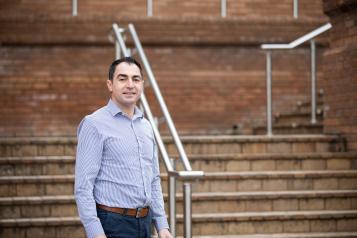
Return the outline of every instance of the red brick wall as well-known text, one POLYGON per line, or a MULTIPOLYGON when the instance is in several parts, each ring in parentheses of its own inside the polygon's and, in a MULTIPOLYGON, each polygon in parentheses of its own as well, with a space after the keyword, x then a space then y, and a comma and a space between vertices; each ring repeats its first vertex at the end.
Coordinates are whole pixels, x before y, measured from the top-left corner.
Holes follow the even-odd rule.
MULTIPOLYGON (((221 12, 221 0, 153 0, 153 15, 156 17, 209 17, 220 16, 221 12)), ((246 17, 250 18, 271 17, 285 17, 292 18, 293 14, 293 0, 227 0, 227 17, 246 17)), ((79 15, 98 14, 102 14, 115 15, 123 17, 143 16, 147 16, 147 0, 141 0, 120 1, 116 0, 84 0, 78 2, 78 9, 79 15)), ((0 0, 1 7, 0 14, 11 14, 20 15, 32 13, 39 14, 59 14, 70 15, 72 10, 71 0, 58 0, 54 1, 42 0, 0 0)), ((321 1, 299 0, 299 13, 300 17, 322 17, 321 1)))
POLYGON ((347 136, 348 141, 348 145, 351 150, 357 150, 357 70, 357 2, 349 0, 324 0, 324 11, 330 17, 333 27, 330 33, 330 47, 324 56, 325 60, 324 67, 324 86, 326 93, 325 102, 328 107, 325 122, 325 133, 341 133, 347 136))
MULTIPOLYGON (((50 4, 46 1, 8 1, 0 0, 4 14, 0 15, 0 136, 18 136, 73 135, 81 118, 106 103, 108 96, 105 86, 108 66, 114 58, 114 49, 108 38, 112 22, 118 22, 125 26, 129 21, 134 23, 141 39, 169 109, 180 133, 204 133, 230 130, 234 124, 239 124, 242 133, 251 133, 251 127, 265 122, 265 56, 258 46, 262 43, 273 42, 288 42, 322 24, 324 20, 323 15, 297 20, 285 17, 269 19, 271 12, 257 20, 256 16, 231 19, 204 18, 176 18, 170 4, 175 4, 184 11, 187 3, 192 5, 192 11, 204 16, 206 10, 198 10, 201 1, 154 1, 154 14, 161 7, 163 16, 172 10, 172 16, 151 18, 142 17, 144 10, 140 1, 102 1, 99 8, 98 1, 79 1, 79 9, 84 9, 87 5, 87 16, 71 17, 68 13, 70 1, 54 1, 50 4), (115 12, 114 4, 119 4, 125 12, 135 14, 141 12, 140 16, 127 17, 115 12), (96 13, 103 13, 107 11, 107 15, 89 15, 93 9, 99 9, 96 13)), ((303 47, 294 51, 273 54, 273 88, 274 110, 279 112, 290 109, 297 100, 309 100, 309 48, 303 47)), ((243 10, 250 16, 249 8, 260 11, 260 5, 274 2, 277 13, 284 16, 288 1, 245 1, 245 7, 235 9, 243 10)), ((147 89, 148 97, 156 114, 160 115, 151 91, 147 89)), ((327 40, 323 37, 317 41, 323 50, 327 40)), ((312 5, 317 8, 314 14, 318 12, 319 6, 312 5)))
MULTIPOLYGON (((76 127, 82 117, 106 103, 108 96, 105 86, 108 66, 113 58, 113 47, 109 46, 33 46, 11 47, 2 47, 0 51, 3 56, 0 60, 1 69, 0 74, 0 134, 6 136, 34 135, 38 136, 53 135, 74 135, 76 127)), ((229 46, 223 47, 201 46, 150 46, 145 49, 169 109, 180 133, 204 133, 223 132, 232 128, 233 124, 239 124, 243 133, 250 133, 252 126, 262 124, 265 119, 265 55, 256 47, 241 47, 229 46)), ((308 50, 303 48, 286 54, 278 53, 273 55, 273 95, 275 112, 287 110, 298 100, 307 100, 309 96, 308 50)), ((147 94, 156 115, 161 115, 148 87, 147 94)))

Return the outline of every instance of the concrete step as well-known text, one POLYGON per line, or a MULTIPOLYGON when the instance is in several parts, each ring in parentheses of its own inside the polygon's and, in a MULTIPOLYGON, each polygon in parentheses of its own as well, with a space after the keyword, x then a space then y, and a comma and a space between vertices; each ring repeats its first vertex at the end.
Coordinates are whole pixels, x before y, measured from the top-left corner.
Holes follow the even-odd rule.
POLYGON ((19 176, 26 175, 55 175, 74 174, 74 170, 75 158, 74 156, 17 156, 13 157, 0 157, 0 176, 10 176, 15 175, 19 176))
POLYGON ((283 233, 267 234, 263 234, 241 235, 225 235, 219 236, 221 235, 210 236, 212 235, 206 236, 192 236, 195 238, 356 238, 357 236, 357 232, 315 232, 311 233, 283 233))
MULTIPOLYGON (((309 123, 311 120, 311 112, 292 112, 290 113, 279 113, 274 115, 274 125, 299 124, 305 123, 309 123)), ((323 120, 323 115, 321 110, 318 110, 319 113, 316 114, 316 118, 318 122, 322 122, 323 120)))
MULTIPOLYGON (((296 108, 299 109, 307 109, 311 111, 311 101, 297 101, 296 104, 296 108)), ((323 97, 324 96, 320 95, 316 102, 316 107, 319 108, 323 108, 324 104, 323 97)))
MULTIPOLYGON (((193 183, 193 191, 198 192, 221 192, 250 191, 305 190, 351 189, 357 189, 357 171, 351 170, 344 170, 322 171, 318 170, 316 171, 273 171, 241 172, 207 172, 203 178, 193 183)), ((69 195, 73 194, 74 175, 44 175, 42 176, 6 176, 0 177, 0 197, 23 196, 62 195, 69 195)), ((165 193, 167 190, 167 175, 162 173, 162 188, 165 193)), ((181 192, 181 181, 178 181, 178 191, 181 192)))
MULTIPOLYGON (((327 190, 325 191, 290 191, 258 192, 236 192, 204 193, 193 193, 192 200, 192 207, 193 213, 218 213, 241 212, 285 211, 338 210, 350 210, 357 209, 357 190, 327 190)), ((73 195, 61 196, 39 196, 17 197, 0 197, 0 219, 11 218, 59 217, 77 216, 77 210, 73 195)), ((177 194, 177 212, 182 214, 183 200, 182 194, 177 194)), ((167 194, 164 194, 165 204, 167 207, 167 194)))
MULTIPOLYGON (((248 234, 263 234, 307 232, 336 232, 357 231, 357 210, 351 210, 349 211, 325 211, 269 212, 235 213, 193 214, 192 229, 194 235, 225 235, 248 234)), ((0 222, 2 237, 25 237, 83 237, 83 230, 78 217, 62 217, 58 218, 32 218, 10 219, 1 219, 0 222), (58 232, 62 232, 61 236, 58 232)), ((182 215, 178 215, 177 226, 178 235, 182 235, 182 215)))
MULTIPOLYGON (((272 138, 265 135, 241 136, 182 136, 180 137, 185 147, 186 152, 189 154, 210 154, 233 153, 241 153, 245 154, 260 153, 281 153, 285 154, 289 153, 310 152, 329 152, 346 151, 344 139, 339 137, 323 135, 274 135, 272 138)), ((171 155, 178 155, 171 139, 165 138, 165 140, 168 146, 168 150, 171 155)))
MULTIPOLYGON (((233 172, 207 172, 204 177, 194 182, 192 188, 194 192, 232 192, 237 191, 241 192, 246 191, 278 191, 285 190, 289 191, 310 190, 334 190, 357 189, 357 171, 353 170, 346 170, 322 171, 319 170, 315 171, 277 171, 233 172)), ((167 180, 167 176, 162 176, 163 191, 166 192, 167 188, 166 182, 167 180)), ((178 183, 178 192, 182 190, 181 182, 178 183)))
POLYGON ((0 219, 0 237, 25 238, 29 237, 46 238, 52 237, 57 238, 69 237, 74 238, 86 238, 85 233, 81 223, 78 216, 72 217, 56 217, 34 218, 5 219, 0 219))
MULTIPOLYGON (((323 132, 323 125, 320 121, 315 124, 311 124, 310 122, 304 122, 306 123, 302 123, 274 124, 272 130, 273 130, 273 134, 280 135, 288 135, 307 134, 322 134, 323 132)), ((264 126, 260 126, 253 128, 253 133, 256 135, 262 135, 267 133, 266 127, 264 126)))
MULTIPOLYGON (((193 169, 208 172, 229 171, 227 172, 250 171, 260 171, 297 170, 341 170, 357 169, 357 153, 353 152, 349 152, 333 153, 328 152, 324 153, 307 153, 285 154, 234 154, 188 155, 193 169)), ((182 170, 183 166, 182 163, 177 162, 177 168, 182 170)), ((161 171, 166 171, 163 167, 161 171)))
MULTIPOLYGON (((191 165, 194 170, 202 170, 206 172, 231 171, 253 171, 276 170, 341 170, 357 169, 357 152, 326 152, 320 153, 270 154, 234 154, 188 155, 191 165)), ((25 156, 23 157, 17 156, 15 157, 0 157, 0 176, 18 176, 41 175, 55 175, 74 174, 74 170, 75 156, 25 156)), ((163 162, 160 160, 160 168, 162 172, 166 171, 163 162)), ((184 169, 182 164, 179 160, 176 164, 179 170, 184 169)), ((175 159, 179 159, 176 155, 175 159)))
POLYGON ((357 213, 356 209, 351 211, 322 211, 274 212, 242 213, 199 214, 197 215, 193 215, 193 234, 212 235, 245 234, 279 233, 314 232, 334 232, 339 231, 344 232, 357 230, 357 213))
MULTIPOLYGON (((344 139, 341 137, 326 135, 282 135, 270 137, 264 135, 256 136, 228 136, 180 136, 187 153, 190 154, 235 153, 282 153, 315 152, 334 152, 346 150, 344 139)), ((19 156, 71 156, 75 155, 77 140, 73 137, 44 137, 4 138, 0 138, 0 157, 19 156)), ((168 152, 173 155, 177 154, 173 141, 167 137, 163 138, 167 146, 168 152)))

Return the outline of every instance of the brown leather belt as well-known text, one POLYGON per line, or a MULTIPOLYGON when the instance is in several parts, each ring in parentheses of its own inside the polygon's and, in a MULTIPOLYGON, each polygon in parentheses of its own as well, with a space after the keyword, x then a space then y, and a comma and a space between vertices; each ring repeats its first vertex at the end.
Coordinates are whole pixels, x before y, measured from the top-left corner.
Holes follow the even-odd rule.
POLYGON ((123 215, 128 216, 139 218, 142 218, 147 216, 149 212, 149 207, 139 208, 135 209, 127 208, 109 207, 104 205, 98 204, 96 204, 97 208, 103 209, 103 210, 116 213, 123 215))

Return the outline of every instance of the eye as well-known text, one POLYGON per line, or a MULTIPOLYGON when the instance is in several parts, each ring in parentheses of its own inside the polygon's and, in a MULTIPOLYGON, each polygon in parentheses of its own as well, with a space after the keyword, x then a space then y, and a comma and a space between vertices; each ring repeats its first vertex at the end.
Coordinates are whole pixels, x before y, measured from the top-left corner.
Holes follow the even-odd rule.
POLYGON ((123 82, 127 79, 124 77, 119 77, 118 80, 122 82, 123 82))
POLYGON ((138 83, 142 81, 140 77, 135 77, 134 79, 133 77, 133 82, 138 83))

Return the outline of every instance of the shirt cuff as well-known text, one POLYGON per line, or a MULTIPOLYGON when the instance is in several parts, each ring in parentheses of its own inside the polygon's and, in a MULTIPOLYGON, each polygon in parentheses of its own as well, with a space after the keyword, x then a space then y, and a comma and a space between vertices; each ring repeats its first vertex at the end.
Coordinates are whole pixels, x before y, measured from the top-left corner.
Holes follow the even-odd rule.
POLYGON ((166 217, 155 217, 154 220, 154 224, 157 231, 158 232, 163 229, 169 229, 169 227, 166 217))
POLYGON ((85 232, 86 230, 87 237, 92 238, 98 235, 102 235, 105 234, 102 226, 99 220, 94 221, 96 222, 92 222, 87 226, 85 228, 85 232))

